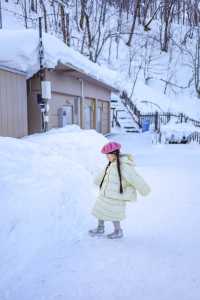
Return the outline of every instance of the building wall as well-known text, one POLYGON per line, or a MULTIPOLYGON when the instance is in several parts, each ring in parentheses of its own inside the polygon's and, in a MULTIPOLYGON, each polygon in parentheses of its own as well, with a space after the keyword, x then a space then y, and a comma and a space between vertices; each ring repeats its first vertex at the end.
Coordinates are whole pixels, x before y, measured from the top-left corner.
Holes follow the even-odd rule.
POLYGON ((101 129, 97 130, 104 134, 109 133, 110 131, 110 102, 104 101, 103 101, 100 99, 98 99, 97 104, 98 110, 100 110, 100 120, 101 120, 100 124, 100 128, 101 129))
MULTIPOLYGON (((81 82, 78 78, 79 76, 72 75, 68 75, 68 73, 66 72, 58 72, 52 71, 54 72, 47 71, 46 74, 46 80, 47 80, 51 81, 52 87, 52 91, 67 94, 81 96, 81 82)), ((83 89, 84 97, 94 98, 92 97, 94 97, 109 101, 110 99, 110 90, 97 84, 94 82, 87 80, 83 78, 83 89)))
POLYGON ((28 133, 30 134, 34 133, 41 132, 42 123, 41 116, 40 108, 37 101, 37 95, 40 94, 40 81, 37 75, 36 75, 30 80, 28 80, 28 89, 27 93, 28 97, 28 133))
MULTIPOLYGON (((61 126, 59 117, 62 108, 66 110, 68 115, 70 113, 69 121, 72 121, 73 124, 77 124, 86 129, 93 128, 91 129, 96 129, 97 119, 96 117, 98 102, 102 102, 103 106, 102 120, 101 133, 108 133, 110 130, 110 109, 109 111, 110 90, 87 80, 83 79, 83 101, 82 98, 82 94, 81 81, 76 78, 77 77, 67 75, 63 72, 53 71, 55 72, 46 71, 46 80, 51 81, 52 93, 52 98, 49 102, 50 109, 49 112, 49 128, 56 128, 61 126)), ((41 124, 41 115, 37 101, 37 94, 40 93, 40 82, 38 77, 34 76, 29 83, 29 91, 28 102, 29 110, 28 108, 29 124, 29 133, 40 132, 41 124)))
POLYGON ((16 137, 16 138, 25 136, 28 132, 27 123, 27 97, 26 80, 25 76, 17 73, 5 70, 0 69, 0 136, 5 136, 16 137))
MULTIPOLYGON (((60 110, 63 107, 71 107, 72 116, 71 114, 72 123, 79 124, 79 122, 75 122, 74 118, 75 102, 75 96, 74 96, 63 94, 53 92, 52 94, 52 98, 49 103, 50 104, 49 117, 49 127, 52 128, 56 128, 61 126, 59 123, 59 113, 61 113, 60 110)), ((67 111, 70 112, 70 110, 67 111)))

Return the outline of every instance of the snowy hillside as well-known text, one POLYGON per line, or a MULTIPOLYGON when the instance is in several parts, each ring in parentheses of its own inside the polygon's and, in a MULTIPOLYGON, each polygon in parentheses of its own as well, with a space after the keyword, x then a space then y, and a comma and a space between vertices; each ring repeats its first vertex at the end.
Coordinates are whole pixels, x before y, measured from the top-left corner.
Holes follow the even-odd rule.
POLYGON ((149 1, 138 1, 140 10, 140 20, 137 16, 130 48, 127 44, 133 19, 134 7, 135 2, 127 1, 130 7, 120 6, 121 1, 115 1, 116 6, 110 1, 86 1, 87 5, 83 6, 84 1, 49 1, 6 1, 2 0, 1 6, 2 24, 3 29, 33 28, 38 30, 38 15, 43 16, 43 30, 55 35, 91 59, 117 71, 117 81, 126 90, 133 101, 141 111, 152 111, 159 110, 163 111, 182 112, 196 119, 200 119, 200 102, 197 96, 198 92, 199 78, 198 71, 197 50, 196 46, 199 39, 199 33, 196 25, 195 13, 199 13, 198 1, 179 3, 168 1, 166 5, 162 5, 162 1, 157 0, 149 1), (166 28, 167 36, 164 35, 167 22, 168 17, 171 24, 166 28), (167 5, 171 5, 166 13, 167 5), (63 13, 66 21, 62 19, 63 13))

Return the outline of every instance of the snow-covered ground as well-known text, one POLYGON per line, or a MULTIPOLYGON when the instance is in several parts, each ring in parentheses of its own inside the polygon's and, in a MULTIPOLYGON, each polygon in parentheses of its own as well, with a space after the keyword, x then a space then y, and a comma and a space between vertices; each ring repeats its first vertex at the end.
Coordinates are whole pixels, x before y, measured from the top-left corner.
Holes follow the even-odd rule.
MULTIPOLYGON (((199 253, 200 243, 199 174, 200 163, 199 146, 194 144, 184 145, 152 145, 150 134, 115 134, 109 137, 122 143, 124 151, 134 154, 138 170, 151 185, 152 191, 150 196, 143 199, 140 196, 137 202, 128 206, 127 218, 123 223, 125 237, 121 240, 94 239, 88 236, 87 230, 96 225, 95 221, 90 214, 90 210, 95 200, 96 190, 92 183, 93 175, 107 162, 98 151, 107 139, 93 131, 83 131, 75 127, 67 129, 53 130, 43 135, 34 135, 22 140, 1 137, 0 157, 1 161, 0 180, 1 201, 0 206, 0 300, 84 300, 89 299, 102 300, 159 299, 166 300, 170 299, 195 300, 199 299, 200 285, 199 253)), ((111 232, 112 228, 108 223, 107 232, 111 232)))

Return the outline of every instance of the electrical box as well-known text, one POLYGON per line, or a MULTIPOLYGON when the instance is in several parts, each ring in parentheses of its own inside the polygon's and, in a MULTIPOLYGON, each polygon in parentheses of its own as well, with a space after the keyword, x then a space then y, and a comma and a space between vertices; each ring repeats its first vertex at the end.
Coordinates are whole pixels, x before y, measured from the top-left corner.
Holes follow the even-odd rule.
POLYGON ((43 99, 47 99, 50 100, 51 98, 51 82, 49 81, 42 81, 41 84, 42 93, 42 97, 43 99))
POLYGON ((59 127, 64 127, 64 126, 73 124, 73 106, 71 105, 65 105, 61 107, 58 111, 58 121, 59 127))

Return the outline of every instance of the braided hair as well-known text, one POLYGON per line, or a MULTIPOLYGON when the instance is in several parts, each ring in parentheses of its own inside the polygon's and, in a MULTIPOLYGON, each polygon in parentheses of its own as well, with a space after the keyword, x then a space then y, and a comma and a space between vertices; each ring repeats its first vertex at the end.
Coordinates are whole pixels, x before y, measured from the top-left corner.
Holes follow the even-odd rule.
POLYGON ((110 160, 108 164, 106 167, 104 175, 100 184, 100 190, 102 186, 106 175, 106 173, 111 163, 110 160))
POLYGON ((122 181, 121 169, 120 158, 120 154, 119 150, 116 150, 114 154, 116 155, 117 159, 117 167, 118 173, 120 184, 120 194, 124 193, 123 192, 122 181))
MULTIPOLYGON (((124 193, 123 192, 122 181, 121 169, 120 162, 120 154, 119 150, 117 150, 115 151, 110 153, 110 154, 114 154, 116 155, 117 165, 118 174, 120 183, 120 194, 124 193)), ((111 163, 110 161, 106 167, 104 175, 100 184, 100 190, 102 186, 106 175, 106 173, 111 163)))

